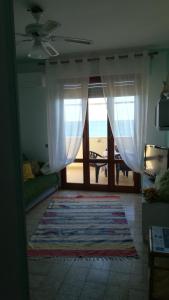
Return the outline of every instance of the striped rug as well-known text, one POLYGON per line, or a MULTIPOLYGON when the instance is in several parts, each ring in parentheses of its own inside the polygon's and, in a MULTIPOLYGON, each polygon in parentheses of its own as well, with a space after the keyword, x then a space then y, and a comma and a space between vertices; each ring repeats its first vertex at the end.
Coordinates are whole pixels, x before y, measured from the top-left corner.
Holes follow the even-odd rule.
POLYGON ((56 195, 52 198, 48 207, 38 225, 37 229, 30 239, 28 246, 28 256, 33 257, 76 257, 81 258, 85 257, 100 258, 131 257, 137 257, 137 253, 133 243, 123 206, 120 202, 120 196, 84 196, 78 195, 74 197, 57 197, 56 195))

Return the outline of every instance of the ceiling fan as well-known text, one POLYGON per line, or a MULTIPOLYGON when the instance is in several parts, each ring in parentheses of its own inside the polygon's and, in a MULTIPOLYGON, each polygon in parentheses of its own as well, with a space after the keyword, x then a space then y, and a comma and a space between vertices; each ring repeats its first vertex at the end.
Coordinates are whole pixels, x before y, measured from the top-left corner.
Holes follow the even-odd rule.
POLYGON ((72 38, 74 37, 55 35, 55 31, 61 24, 55 21, 51 20, 49 20, 45 23, 40 23, 40 20, 43 14, 43 9, 40 7, 35 5, 31 7, 26 11, 30 11, 35 20, 35 23, 29 24, 25 27, 25 32, 24 34, 20 33, 16 33, 16 35, 22 37, 23 39, 16 42, 17 46, 24 42, 33 42, 33 44, 32 48, 28 54, 28 57, 35 59, 47 59, 51 57, 55 57, 59 55, 59 53, 50 42, 55 42, 53 41, 61 40, 66 42, 77 43, 81 44, 88 45, 92 44, 92 41, 90 40, 78 38, 72 38))

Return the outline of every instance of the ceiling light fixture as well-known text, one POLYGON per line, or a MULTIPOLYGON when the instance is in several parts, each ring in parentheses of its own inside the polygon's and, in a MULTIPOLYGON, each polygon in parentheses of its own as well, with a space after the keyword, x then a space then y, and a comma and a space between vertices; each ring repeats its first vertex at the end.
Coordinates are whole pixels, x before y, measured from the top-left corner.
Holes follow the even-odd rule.
POLYGON ((29 58, 36 59, 48 59, 52 56, 57 56, 59 55, 59 51, 58 53, 48 42, 42 42, 41 40, 37 39, 34 42, 34 43, 31 50, 28 55, 29 58))
POLYGON ((35 40, 35 41, 30 52, 28 53, 28 57, 34 59, 47 59, 49 56, 45 51, 43 47, 42 46, 42 45, 41 41, 35 40))

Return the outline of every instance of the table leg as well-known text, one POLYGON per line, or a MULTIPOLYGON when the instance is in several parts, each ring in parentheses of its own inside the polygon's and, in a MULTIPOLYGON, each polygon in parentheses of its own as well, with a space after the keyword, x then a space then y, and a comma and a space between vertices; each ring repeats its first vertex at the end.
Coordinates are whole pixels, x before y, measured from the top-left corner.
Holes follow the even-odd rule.
POLYGON ((153 300, 153 294, 154 286, 153 288, 154 276, 154 255, 153 257, 150 253, 149 258, 149 273, 150 271, 149 278, 149 300, 153 300))

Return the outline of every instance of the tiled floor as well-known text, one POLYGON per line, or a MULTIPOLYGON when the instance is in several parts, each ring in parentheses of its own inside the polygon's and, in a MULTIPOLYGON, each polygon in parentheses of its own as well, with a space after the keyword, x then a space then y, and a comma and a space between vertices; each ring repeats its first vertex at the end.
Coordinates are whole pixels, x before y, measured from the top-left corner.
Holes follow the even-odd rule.
MULTIPOLYGON (((111 261, 107 260, 97 261, 99 260, 92 261, 88 260, 84 261, 65 261, 48 259, 36 261, 29 260, 30 294, 32 300, 106 300, 148 300, 148 277, 147 254, 147 249, 142 240, 141 231, 141 196, 133 194, 120 194, 120 201, 123 203, 128 221, 134 241, 135 246, 139 254, 139 259, 121 260, 123 261, 117 260, 111 261)), ((36 227, 40 218, 48 204, 49 198, 31 210, 27 215, 27 237, 29 238, 36 227)), ((78 192, 68 191, 59 191, 58 194, 76 194, 78 192)), ((86 193, 91 194, 91 192, 83 192, 86 193)))

